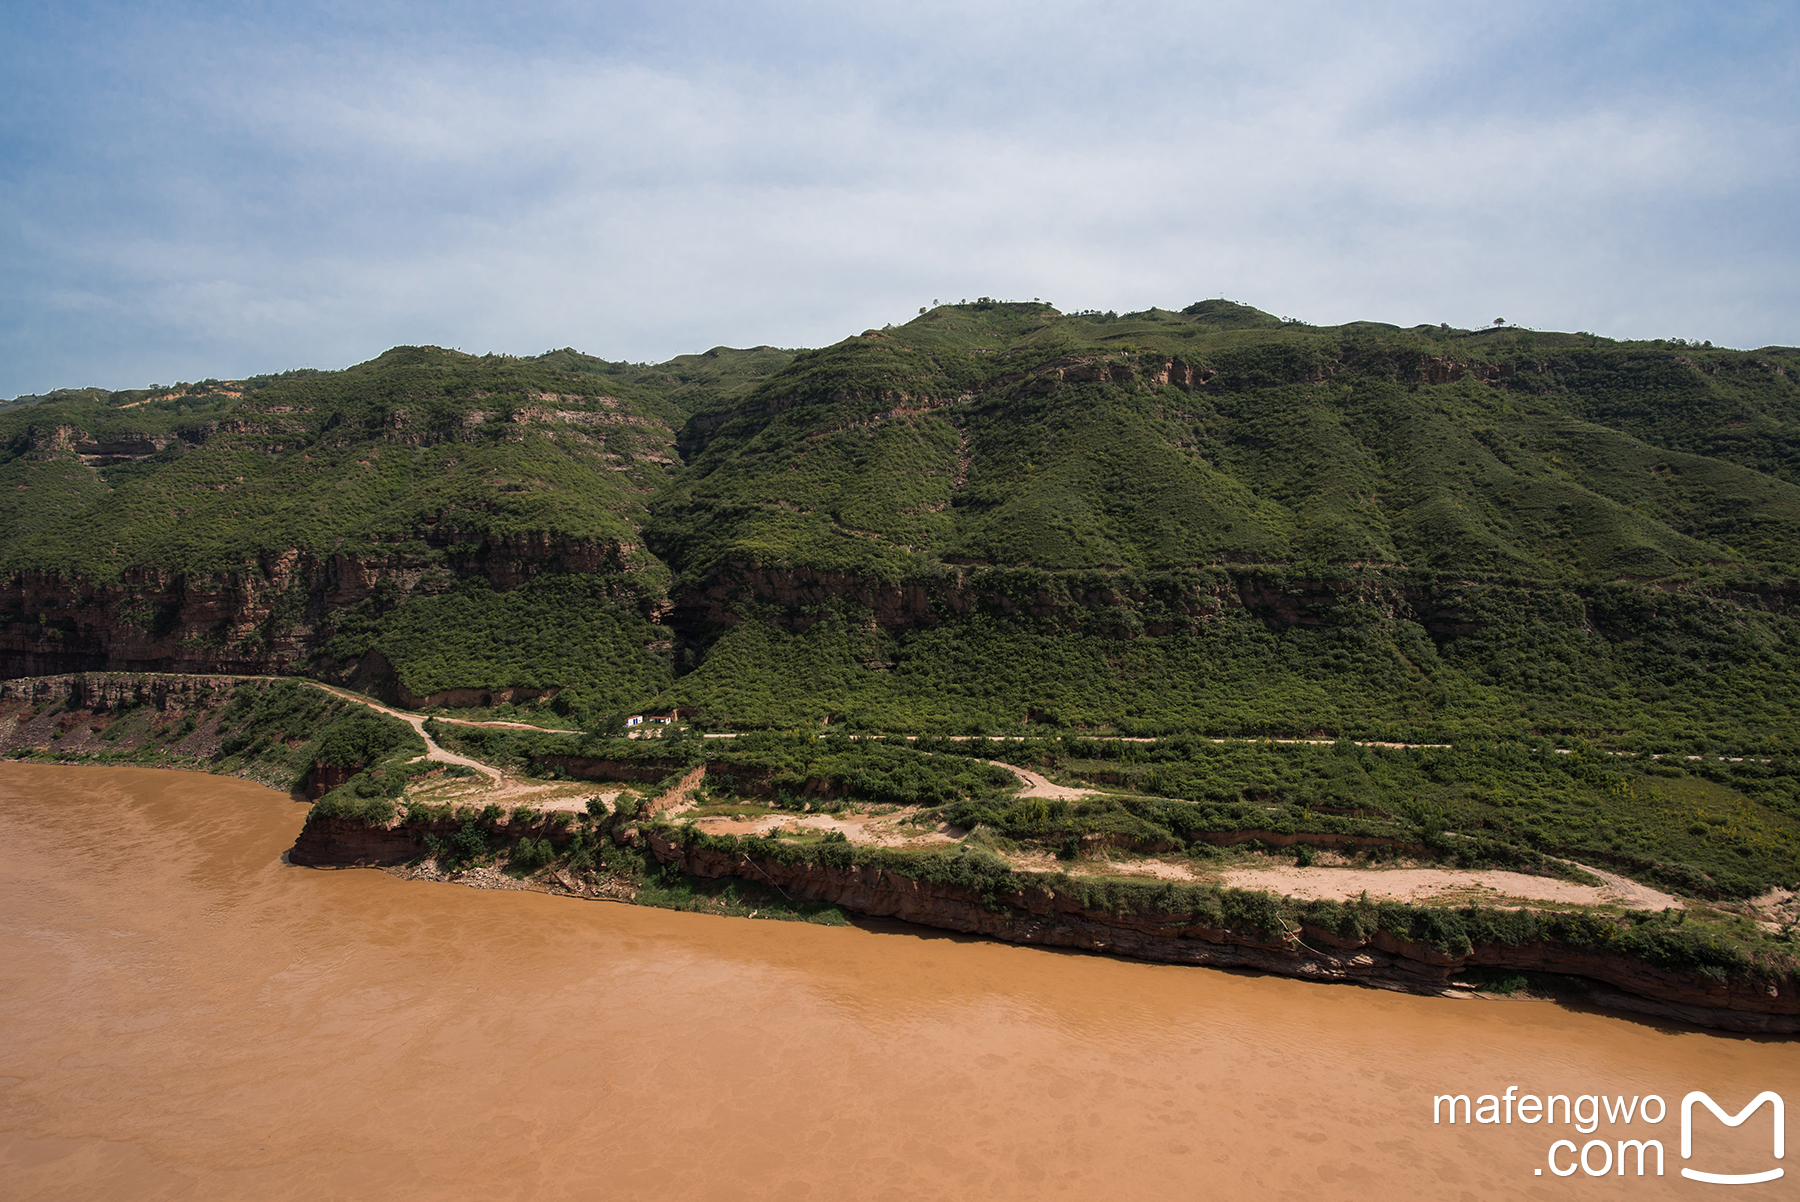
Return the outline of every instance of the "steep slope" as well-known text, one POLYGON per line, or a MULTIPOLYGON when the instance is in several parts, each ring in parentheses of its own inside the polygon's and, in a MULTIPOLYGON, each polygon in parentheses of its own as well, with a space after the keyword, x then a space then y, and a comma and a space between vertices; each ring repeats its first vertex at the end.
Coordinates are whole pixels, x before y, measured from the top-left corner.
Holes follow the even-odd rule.
POLYGON ((778 723, 827 715, 875 727, 987 729, 1029 721, 1236 732, 1349 731, 1367 735, 1583 732, 1606 737, 1785 739, 1795 699, 1794 563, 1800 554, 1800 486, 1791 453, 1800 424, 1794 353, 1615 344, 1588 335, 1293 325, 1225 301, 1114 318, 987 302, 947 309, 804 356, 737 402, 696 413, 680 435, 688 465, 653 503, 647 541, 673 568, 684 678, 669 696, 718 721, 778 723))
POLYGON ((678 704, 714 726, 833 722, 892 730, 999 730, 1039 723, 1220 734, 1328 733, 1435 740, 1556 734, 1652 748, 1790 748, 1800 687, 1800 630, 1793 618, 1800 536, 1800 355, 1495 329, 1304 326, 1222 299, 1169 312, 1063 314, 1043 303, 946 306, 813 352, 719 349, 653 366, 608 363, 567 349, 524 360, 404 347, 353 369, 125 393, 66 391, 1 409, 0 669, 12 674, 100 667, 315 673, 424 703, 480 704, 556 691, 558 708, 585 720, 636 704, 678 704))
POLYGON ((673 432, 690 404, 725 397, 788 360, 782 351, 715 352, 657 370, 610 364, 566 350, 528 360, 468 356, 432 348, 401 348, 337 374, 307 372, 134 393, 60 393, 0 414, 0 507, 4 507, 0 653, 7 674, 101 667, 219 671, 309 672, 380 682, 415 700, 571 687, 623 705, 669 681, 667 643, 653 627, 667 574, 640 546, 646 499, 676 467, 673 432))

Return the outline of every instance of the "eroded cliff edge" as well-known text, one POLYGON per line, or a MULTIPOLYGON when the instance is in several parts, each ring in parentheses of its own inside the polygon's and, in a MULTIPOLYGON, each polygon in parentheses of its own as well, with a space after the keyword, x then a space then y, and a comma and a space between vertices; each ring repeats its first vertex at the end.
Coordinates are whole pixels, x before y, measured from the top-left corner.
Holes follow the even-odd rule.
MULTIPOLYGON (((793 902, 827 902, 851 912, 1018 943, 1082 950, 1158 962, 1256 970, 1321 982, 1356 983, 1423 994, 1444 994, 1459 971, 1484 968, 1550 973, 1581 979, 1590 1004, 1725 1030, 1764 1035, 1800 1034, 1800 983, 1791 972, 1730 969, 1706 962, 1705 949, 1657 943, 1652 916, 1643 916, 1634 939, 1633 922, 1550 912, 1447 910, 1419 907, 1297 907, 1290 899, 1231 890, 1204 895, 1190 887, 1083 881, 1057 875, 1018 873, 967 855, 875 856, 846 847, 766 847, 765 841, 706 836, 691 829, 653 823, 610 823, 596 833, 603 841, 698 879, 738 878, 771 888, 793 902)), ((316 866, 399 865, 422 859, 428 836, 445 838, 452 828, 442 822, 369 824, 328 816, 309 821, 290 855, 293 863, 316 866)), ((580 896, 620 896, 559 874, 547 888, 580 896)), ((544 829, 553 839, 573 836, 571 828, 544 829)))
POLYGON ((1542 937, 1515 944, 1471 942, 1465 952, 1447 953, 1422 940, 1403 938, 1381 928, 1348 936, 1302 921, 1289 924, 1274 907, 1267 910, 1273 926, 1258 939, 1233 925, 1213 925, 1195 913, 1093 905, 1091 899, 1050 879, 1022 878, 1024 886, 1013 891, 986 893, 964 886, 909 877, 885 867, 790 862, 717 847, 718 839, 683 839, 677 831, 647 830, 648 845, 659 861, 695 876, 759 878, 798 900, 829 901, 851 911, 1018 943, 1071 948, 1160 962, 1252 969, 1318 981, 1358 982, 1415 992, 1440 993, 1457 971, 1472 967, 1518 969, 1576 976, 1603 986, 1592 995, 1596 1004, 1730 1030, 1770 1034, 1800 1033, 1800 994, 1794 981, 1712 981, 1700 974, 1671 972, 1633 957, 1584 948, 1542 937))

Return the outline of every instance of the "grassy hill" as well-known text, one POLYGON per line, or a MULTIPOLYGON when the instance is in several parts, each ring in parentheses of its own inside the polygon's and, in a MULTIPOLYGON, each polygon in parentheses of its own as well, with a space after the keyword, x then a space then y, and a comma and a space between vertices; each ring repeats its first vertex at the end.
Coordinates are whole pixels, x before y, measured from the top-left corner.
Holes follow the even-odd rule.
POLYGON ((1 654, 8 669, 206 665, 314 673, 463 703, 553 690, 559 709, 585 719, 641 704, 681 704, 711 726, 780 727, 821 721, 895 731, 997 731, 1042 725, 1226 735, 1310 733, 1440 740, 1543 736, 1654 750, 1791 750, 1800 679, 1800 351, 1751 351, 1496 328, 1305 326, 1226 300, 1120 315, 980 300, 809 351, 719 349, 653 366, 611 363, 568 350, 523 359, 404 347, 352 368, 112 393, 70 390, 0 406, 1 654))
POLYGON ((869 728, 994 730, 1036 720, 1152 732, 1329 733, 1415 738, 1572 733, 1624 745, 1787 745, 1798 685, 1791 611, 1800 541, 1800 356, 1508 330, 1304 326, 1216 300, 1180 313, 1066 316, 1040 304, 950 306, 806 355, 738 400, 697 411, 681 435, 687 465, 652 503, 646 543, 669 564, 688 642, 674 697, 716 721, 779 724, 828 714, 869 728))
POLYGON ((658 500, 655 530, 675 561, 696 566, 742 552, 826 568, 899 564, 894 552, 1051 569, 1162 569, 1218 562, 1362 562, 1587 579, 1664 578, 1708 570, 1791 573, 1800 543, 1800 401, 1794 352, 1728 352, 1509 331, 1397 330, 1365 323, 1326 331, 1294 326, 1236 305, 1226 326, 1207 320, 1224 302, 1205 302, 1191 315, 1152 311, 1119 319, 1063 317, 1039 305, 990 305, 935 310, 913 322, 805 355, 736 404, 700 410, 683 436, 690 466, 658 500))
POLYGON ((12 578, 4 612, 7 652, 59 666, 218 666, 331 672, 382 655, 408 693, 505 688, 597 690, 596 701, 624 705, 669 682, 668 656, 649 627, 667 573, 640 545, 647 501, 677 465, 673 436, 691 405, 724 401, 788 362, 786 352, 718 350, 655 368, 605 362, 566 349, 530 359, 468 356, 435 348, 401 348, 342 372, 305 372, 114 393, 87 390, 58 393, 0 410, 0 570, 12 578))

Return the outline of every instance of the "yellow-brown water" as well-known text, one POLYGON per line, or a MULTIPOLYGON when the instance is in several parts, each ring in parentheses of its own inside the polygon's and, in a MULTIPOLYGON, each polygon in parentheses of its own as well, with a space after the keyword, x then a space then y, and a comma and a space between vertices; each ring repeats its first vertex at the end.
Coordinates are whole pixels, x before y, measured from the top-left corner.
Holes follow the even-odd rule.
POLYGON ((1701 1088, 1735 1111, 1766 1088, 1800 1104, 1800 1043, 1710 1034, 1533 1002, 1455 1002, 974 942, 912 930, 874 930, 726 919, 398 880, 374 871, 317 872, 281 864, 305 811, 285 797, 243 782, 172 772, 0 765, 0 1196, 7 1198, 1231 1198, 1792 1197, 1800 1156, 1772 1162, 1767 1111, 1734 1133, 1706 1120, 1695 1165, 1726 1172, 1790 1165, 1786 1180, 1741 1188, 1680 1179, 1678 1099, 1701 1088), (1512 1083, 1531 1094, 1661 1095, 1671 1112, 1658 1127, 1433 1126, 1433 1094, 1499 1092, 1512 1083), (1538 1174, 1553 1138, 1661 1138, 1669 1159, 1663 1178, 1538 1174))

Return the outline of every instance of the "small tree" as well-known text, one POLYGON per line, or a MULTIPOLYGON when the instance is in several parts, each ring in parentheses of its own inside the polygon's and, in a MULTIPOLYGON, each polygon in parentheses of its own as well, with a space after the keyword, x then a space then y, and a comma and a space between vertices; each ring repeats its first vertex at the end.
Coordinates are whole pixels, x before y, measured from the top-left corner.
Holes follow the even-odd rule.
POLYGON ((593 737, 600 738, 618 737, 626 732, 626 720, 629 715, 622 711, 602 714, 593 719, 589 725, 586 733, 593 737))

